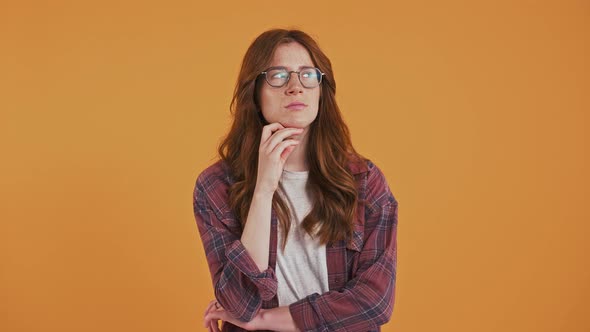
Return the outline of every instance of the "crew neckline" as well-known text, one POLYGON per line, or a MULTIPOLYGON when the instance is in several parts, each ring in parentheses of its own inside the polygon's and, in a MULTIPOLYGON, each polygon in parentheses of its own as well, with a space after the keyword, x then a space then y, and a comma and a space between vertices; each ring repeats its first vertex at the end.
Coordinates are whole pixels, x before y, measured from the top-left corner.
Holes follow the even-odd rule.
POLYGON ((309 171, 295 171, 283 170, 283 177, 289 179, 296 179, 307 178, 309 175, 309 171))

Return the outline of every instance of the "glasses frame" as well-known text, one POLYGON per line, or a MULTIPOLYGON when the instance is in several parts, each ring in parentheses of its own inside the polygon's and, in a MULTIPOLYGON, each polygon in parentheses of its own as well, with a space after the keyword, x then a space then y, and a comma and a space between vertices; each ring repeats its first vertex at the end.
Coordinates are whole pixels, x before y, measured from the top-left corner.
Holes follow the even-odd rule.
POLYGON ((315 88, 321 85, 325 73, 320 70, 320 69, 316 67, 306 66, 300 68, 299 71, 289 71, 286 67, 278 66, 273 66, 275 67, 270 67, 263 71, 259 74, 264 76, 265 80, 269 86, 278 88, 286 86, 289 83, 292 73, 296 73, 298 77, 299 81, 304 88, 311 89, 315 88), (305 69, 314 69, 320 73, 318 85, 314 87, 306 87, 303 83, 301 79, 301 71, 305 69), (286 71, 288 75, 285 83, 279 86, 273 85, 269 82, 267 75, 268 71, 272 70, 275 69, 282 69, 286 71))

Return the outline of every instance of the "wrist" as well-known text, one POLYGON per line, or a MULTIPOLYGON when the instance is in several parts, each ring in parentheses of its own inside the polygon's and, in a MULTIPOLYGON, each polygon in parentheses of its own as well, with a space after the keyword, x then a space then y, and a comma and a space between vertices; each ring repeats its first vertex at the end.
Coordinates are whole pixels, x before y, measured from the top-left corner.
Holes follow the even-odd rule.
POLYGON ((256 186, 253 196, 253 200, 259 200, 261 201, 268 200, 272 201, 272 199, 274 195, 274 191, 270 190, 262 189, 259 188, 259 186, 256 186))
POLYGON ((270 309, 260 309, 259 313, 257 316, 256 329, 264 330, 285 331, 299 331, 296 326, 293 320, 289 310, 289 306, 283 306, 270 309))
POLYGON ((249 322, 248 330, 269 330, 268 326, 269 326, 268 322, 267 311, 270 309, 263 309, 261 308, 256 315, 253 320, 249 322))

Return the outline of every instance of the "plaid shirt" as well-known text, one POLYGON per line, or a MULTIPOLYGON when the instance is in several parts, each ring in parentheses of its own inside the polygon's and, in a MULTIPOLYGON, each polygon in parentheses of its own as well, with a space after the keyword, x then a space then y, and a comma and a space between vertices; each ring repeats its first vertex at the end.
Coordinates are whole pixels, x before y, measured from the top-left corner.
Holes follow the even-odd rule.
MULTIPOLYGON (((370 160, 365 163, 349 163, 348 167, 356 181, 360 200, 367 199, 367 206, 359 203, 354 228, 354 236, 348 241, 340 241, 326 244, 326 255, 329 285, 329 292, 322 294, 312 294, 288 306, 296 326, 303 331, 380 331, 380 326, 388 321, 393 311, 395 292, 397 245, 397 202, 390 190, 383 174, 370 160)), ((231 315, 242 321, 250 321, 261 308, 273 308, 278 306, 277 289, 277 279, 274 272, 277 252, 277 215, 271 210, 271 233, 269 253, 269 267, 261 272, 241 242, 242 227, 240 221, 230 210, 228 202, 228 188, 234 182, 225 163, 220 160, 206 169, 198 176, 193 195, 194 212, 210 271, 216 299, 231 315)), ((221 331, 245 331, 240 328, 225 322, 221 331)))

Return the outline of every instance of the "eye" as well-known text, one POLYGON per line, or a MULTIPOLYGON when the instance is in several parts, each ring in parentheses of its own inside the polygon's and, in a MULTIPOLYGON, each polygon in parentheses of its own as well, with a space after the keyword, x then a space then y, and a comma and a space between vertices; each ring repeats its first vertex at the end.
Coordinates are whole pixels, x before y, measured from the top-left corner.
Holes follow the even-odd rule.
POLYGON ((285 78, 287 77, 287 73, 282 71, 280 72, 273 73, 272 78, 281 78, 279 79, 285 78))
POLYGON ((310 69, 303 71, 301 74, 303 78, 312 78, 317 77, 317 73, 316 71, 312 69, 310 69))

